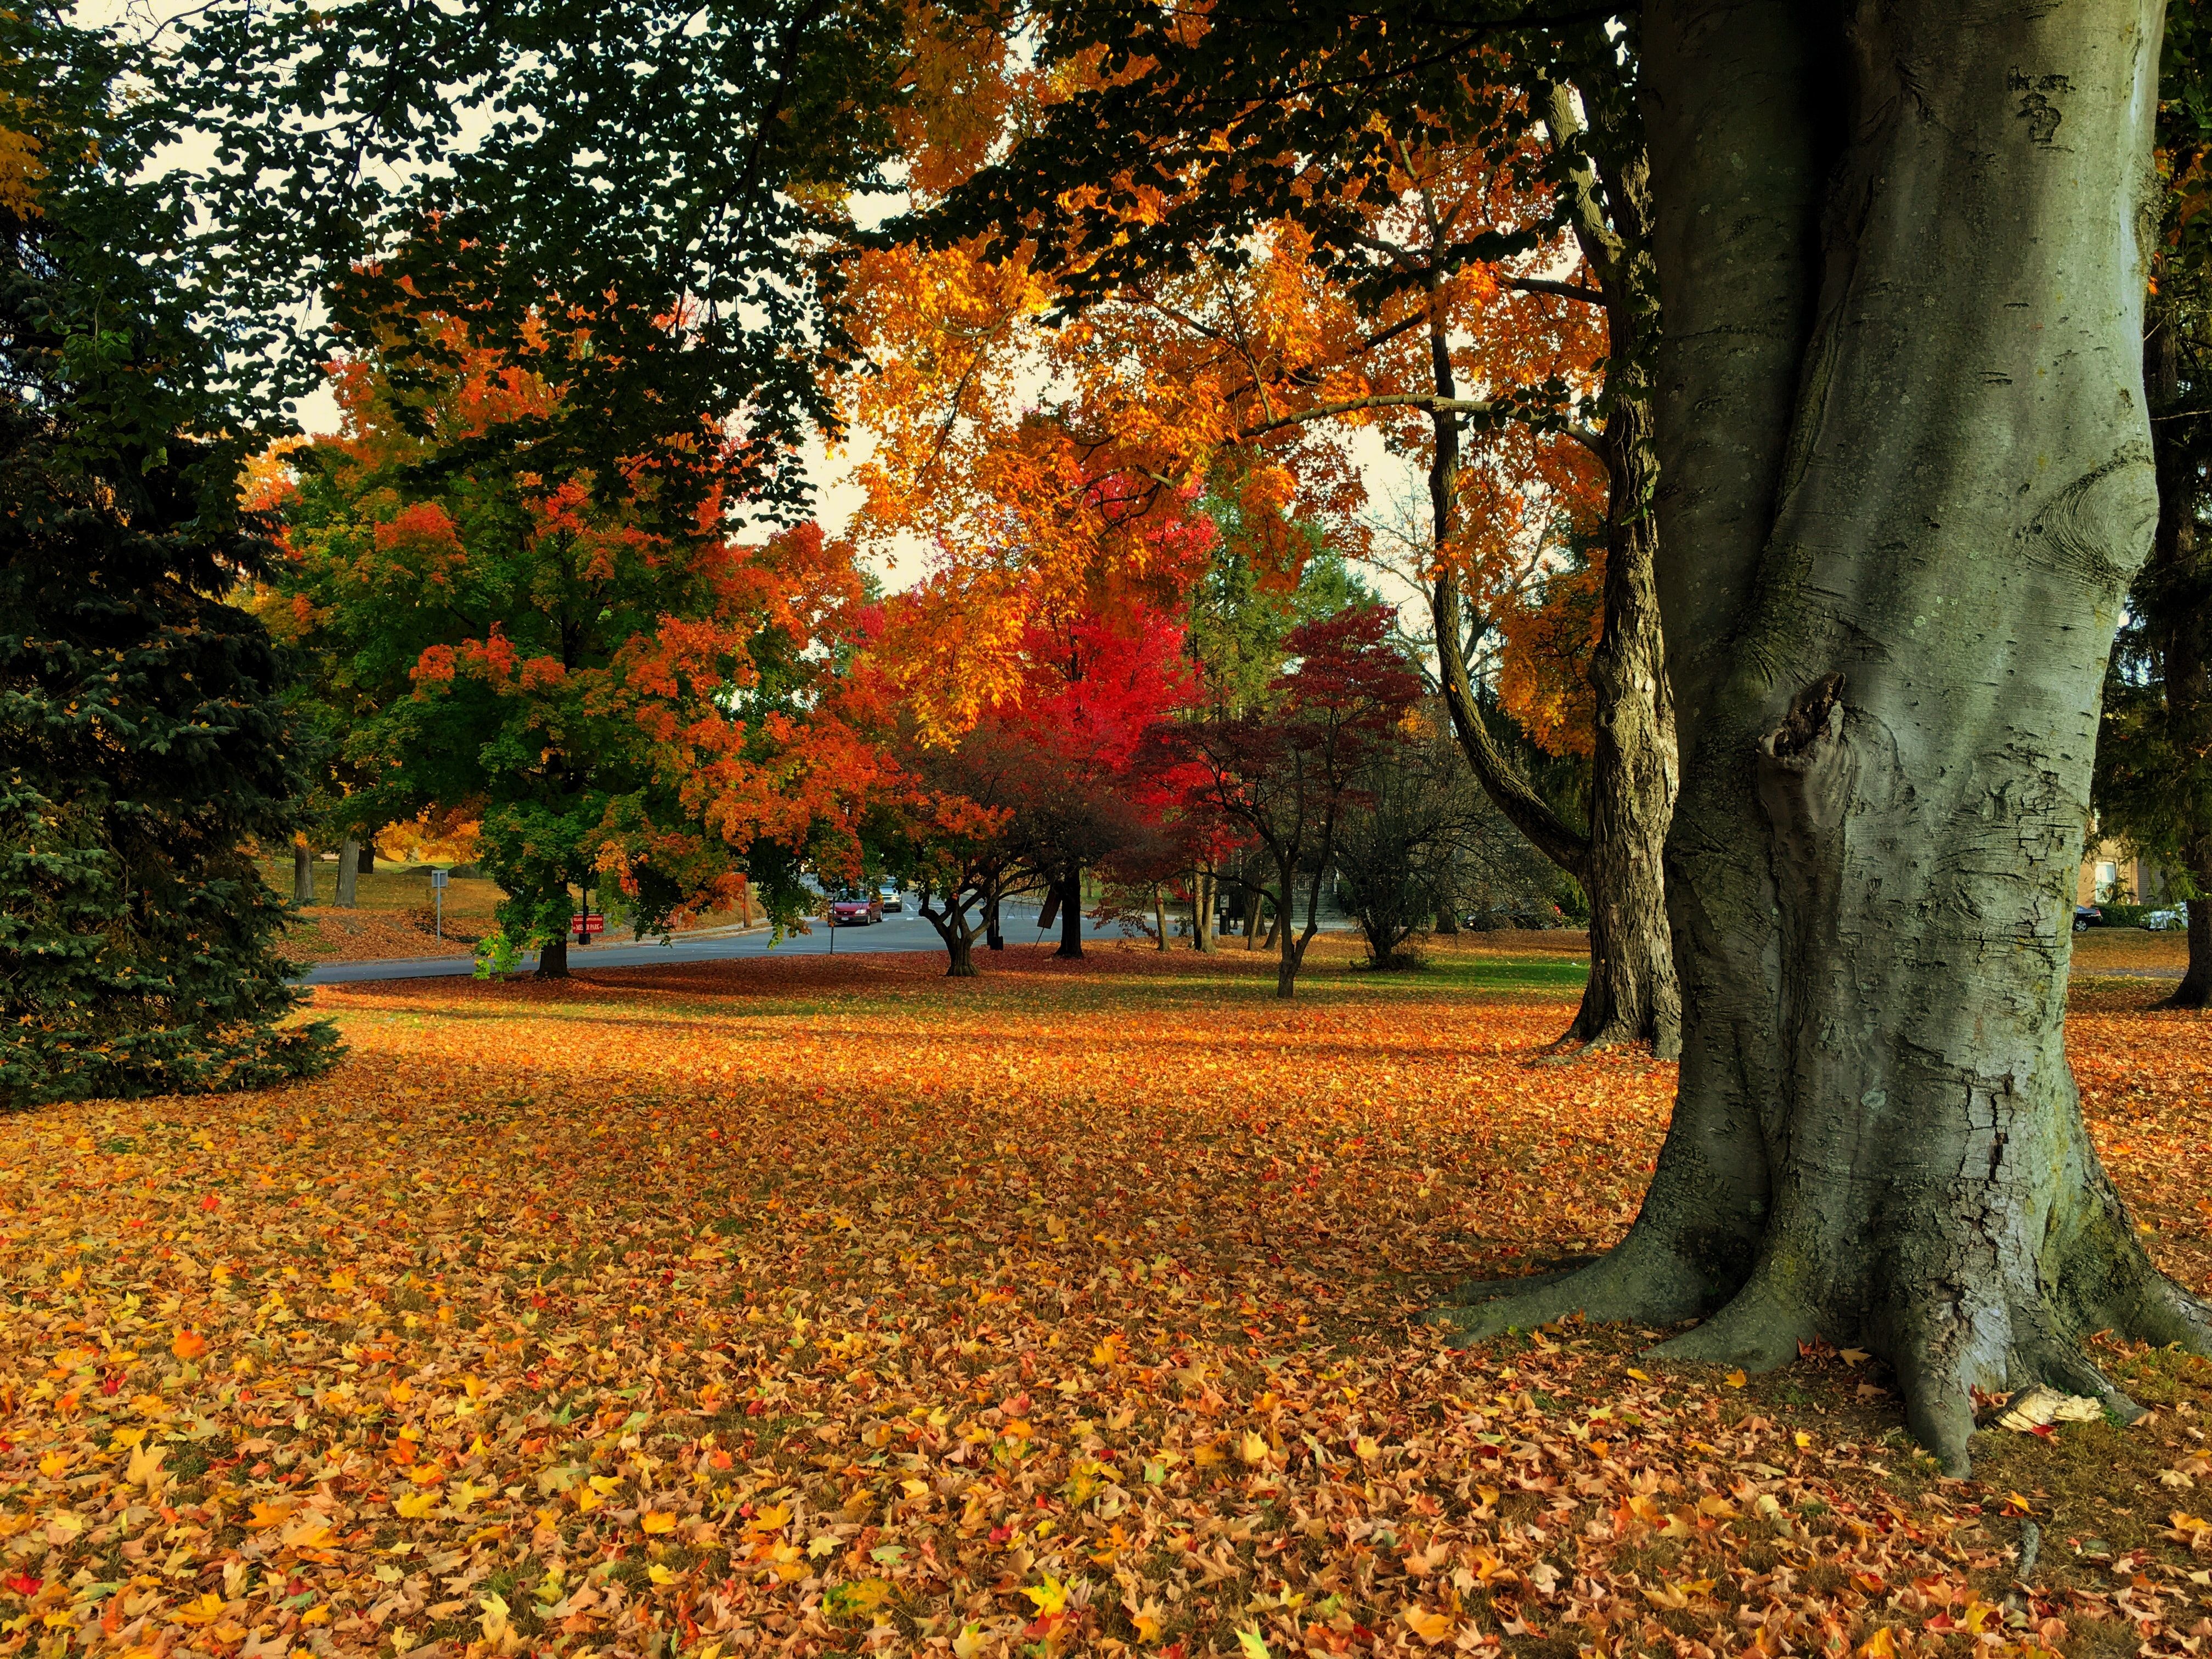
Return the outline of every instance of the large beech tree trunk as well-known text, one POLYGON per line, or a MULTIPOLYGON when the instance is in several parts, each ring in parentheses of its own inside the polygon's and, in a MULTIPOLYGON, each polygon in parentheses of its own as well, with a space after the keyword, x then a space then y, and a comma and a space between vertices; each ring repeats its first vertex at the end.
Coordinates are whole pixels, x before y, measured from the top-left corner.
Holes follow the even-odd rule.
POLYGON ((1644 70, 1667 337, 1658 362, 1662 538, 1659 579, 1685 770, 1666 876, 1685 1006, 1682 1070, 1674 1118, 1643 1212, 1621 1246, 1588 1269, 1484 1301, 1456 1316, 1470 1334, 1562 1316, 1705 1322, 1665 1346, 1675 1356, 1771 1368, 1816 1336, 1869 1347, 1895 1366, 1911 1429, 1954 1474, 1966 1468, 1972 1390, 2048 1382, 2133 1414, 2081 1346, 2096 1330, 2212 1350, 2212 1314, 2154 1270, 2086 1133, 2063 1046, 2073 885, 2081 854, 2101 677, 2128 575, 2146 553, 2155 510, 2139 349, 2160 9, 2155 0, 1809 7, 1796 0, 1651 0, 1644 11, 1644 70))

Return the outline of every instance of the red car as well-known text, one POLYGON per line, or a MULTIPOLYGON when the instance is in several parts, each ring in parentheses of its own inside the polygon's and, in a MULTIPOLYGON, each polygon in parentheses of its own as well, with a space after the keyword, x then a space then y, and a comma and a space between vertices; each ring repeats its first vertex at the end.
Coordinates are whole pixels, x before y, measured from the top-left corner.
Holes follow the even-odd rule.
POLYGON ((870 925, 882 921, 884 907, 880 895, 848 895, 834 898, 830 905, 830 921, 831 926, 870 925))

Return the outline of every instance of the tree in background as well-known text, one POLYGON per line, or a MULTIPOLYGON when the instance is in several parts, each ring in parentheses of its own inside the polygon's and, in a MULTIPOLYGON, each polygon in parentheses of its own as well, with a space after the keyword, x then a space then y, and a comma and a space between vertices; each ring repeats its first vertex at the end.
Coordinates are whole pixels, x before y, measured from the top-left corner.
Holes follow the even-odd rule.
POLYGON ((2164 208, 2145 321, 2144 370, 2160 507, 2150 555, 2133 582, 2106 684, 2094 795, 2101 826, 2164 867, 2187 907, 2189 963, 2170 1005, 2199 1009, 2212 1005, 2212 223, 2205 215, 2212 149, 2212 95, 2203 78, 2212 30, 2197 7, 2169 10, 2157 137, 2164 208))
POLYGON ((277 948, 284 911, 256 869, 252 844, 281 845, 299 819, 305 782, 295 758, 283 656, 258 621, 227 601, 270 556, 267 525, 241 514, 238 482, 253 425, 222 400, 216 383, 224 341, 202 313, 182 248, 190 225, 179 204, 138 176, 149 155, 172 137, 154 106, 119 90, 130 66, 105 37, 34 15, 0 12, 0 1103, 252 1086, 320 1070, 336 1051, 328 1027, 285 1023, 298 1002, 277 948))
POLYGON ((1320 894, 1346 818, 1368 800, 1362 776, 1419 693, 1419 681, 1391 641, 1389 614, 1380 606, 1356 605, 1291 629, 1283 641, 1289 665, 1271 681, 1265 703, 1235 714, 1219 714, 1162 727, 1152 763, 1189 800, 1194 817, 1210 819, 1259 845, 1271 866, 1263 891, 1278 916, 1278 996, 1291 998, 1306 948, 1316 933, 1320 894), (1304 930, 1296 924, 1296 902, 1301 878, 1306 885, 1304 930))
POLYGON ((1088 374, 1060 418, 1072 435, 1109 431, 1131 446, 1207 457, 1232 444, 1258 452, 1250 478, 1283 473, 1340 494, 1344 466, 1308 428, 1377 424, 1429 464, 1431 539, 1419 578, 1430 587, 1444 693, 1467 757, 1503 811, 1591 894, 1592 972, 1569 1039, 1592 1045, 1644 1039, 1673 1054, 1680 1023, 1660 870, 1677 777, 1672 706, 1660 665, 1650 358, 1657 313, 1632 30, 1597 12, 1474 9, 1417 25, 1357 10, 1216 5, 1203 21, 1114 0, 1054 10, 1042 32, 1043 72, 1057 77, 1000 158, 920 216, 914 230, 942 246, 927 289, 970 296, 951 312, 960 337, 925 352, 954 399, 981 398, 970 362, 1006 346, 1023 307, 1079 313, 1057 350, 1088 374), (1467 492, 1501 465, 1595 499, 1601 584, 1589 674, 1590 815, 1586 830, 1560 819, 1480 719, 1467 639, 1492 626, 1467 492))
POLYGON ((337 375, 344 429, 294 457, 300 476, 283 586, 297 638, 333 661, 330 678, 357 702, 342 748, 366 782, 348 799, 351 810, 382 821, 465 805, 482 818, 482 862, 507 895, 499 914, 507 936, 541 944, 540 974, 564 974, 572 890, 611 875, 648 930, 734 896, 740 856, 759 842, 781 842, 766 898, 796 911, 796 860, 843 810, 837 779, 855 788, 851 739, 823 700, 805 694, 838 659, 812 648, 860 599, 859 583, 842 550, 805 526, 754 550, 736 546, 708 504, 688 531, 664 532, 649 471, 616 497, 584 476, 556 480, 494 464, 489 437, 511 421, 536 422, 553 395, 542 381, 483 351, 458 374, 436 378, 371 354, 349 361, 337 375))
POLYGON ((1385 970, 1419 965, 1406 944, 1440 918, 1451 915, 1469 887, 1468 861, 1484 851, 1485 830, 1508 828, 1469 773, 1459 752, 1446 709, 1433 702, 1415 708, 1375 750, 1360 778, 1360 793, 1340 827, 1334 855, 1341 902, 1367 940, 1370 966, 1385 970))

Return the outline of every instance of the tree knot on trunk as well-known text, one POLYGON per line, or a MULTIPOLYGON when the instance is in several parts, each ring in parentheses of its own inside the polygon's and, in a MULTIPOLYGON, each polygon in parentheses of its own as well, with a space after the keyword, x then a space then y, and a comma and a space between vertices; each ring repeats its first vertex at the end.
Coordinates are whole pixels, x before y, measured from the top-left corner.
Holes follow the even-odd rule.
POLYGON ((1764 752, 1777 759, 1790 759, 1805 753, 1822 736, 1840 733, 1841 696, 1846 677, 1840 672, 1834 672, 1800 690, 1778 730, 1771 734, 1763 746, 1764 752))

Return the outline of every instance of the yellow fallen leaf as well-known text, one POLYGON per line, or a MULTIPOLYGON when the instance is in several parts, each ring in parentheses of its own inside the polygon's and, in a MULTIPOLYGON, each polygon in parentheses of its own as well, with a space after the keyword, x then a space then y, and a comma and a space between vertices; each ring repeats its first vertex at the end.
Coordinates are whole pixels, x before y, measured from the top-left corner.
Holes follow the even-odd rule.
POLYGON ((1857 1650, 1858 1659, 1895 1659, 1896 1651, 1893 1628, 1888 1626, 1881 1626, 1857 1650))
POLYGON ((205 1338, 197 1331, 189 1328, 179 1331, 170 1345, 172 1352, 180 1360, 189 1361, 198 1358, 206 1352, 208 1345, 205 1338))
POLYGON ((253 1504, 249 1526, 254 1529, 264 1529, 278 1525, 290 1517, 298 1507, 295 1500, 279 1500, 272 1502, 256 1501, 253 1504))
POLYGON ((679 1575, 664 1565, 656 1563, 648 1567, 648 1576, 653 1584, 664 1587, 676 1582, 679 1575))
POLYGON ((398 1513, 404 1518, 419 1519, 428 1516, 440 1504, 439 1495, 431 1490, 405 1494, 396 1502, 395 1508, 398 1513))
POLYGON ((649 1511, 641 1516, 641 1524, 642 1530, 648 1534, 661 1534, 673 1532, 677 1523, 677 1517, 673 1513, 665 1511, 649 1511))
POLYGON ((1645 1372, 1637 1368, 1632 1367, 1627 1370, 1626 1374, 1629 1377, 1640 1382, 1648 1382, 1651 1380, 1645 1372))
POLYGON ((970 1622, 953 1638, 952 1648, 957 1659, 973 1659, 987 1649, 988 1643, 981 1632, 979 1625, 970 1622))
POLYGON ((1407 1627, 1427 1645, 1435 1646, 1445 1641, 1453 1632, 1453 1621, 1443 1613, 1410 1605, 1402 1611, 1401 1616, 1407 1627))
POLYGON ((1740 1369, 1729 1373, 1723 1380, 1725 1386, 1733 1389, 1741 1389, 1747 1384, 1747 1376, 1746 1372, 1740 1369))
POLYGON ((1055 1615, 1065 1610, 1068 1586, 1046 1573, 1042 1587, 1024 1589, 1021 1593, 1033 1602, 1040 1617, 1055 1615))
POLYGON ((171 1616, 174 1621, 195 1626, 203 1626, 211 1623, 221 1615, 226 1604, 222 1596, 210 1591, 194 1601, 179 1607, 171 1616))

